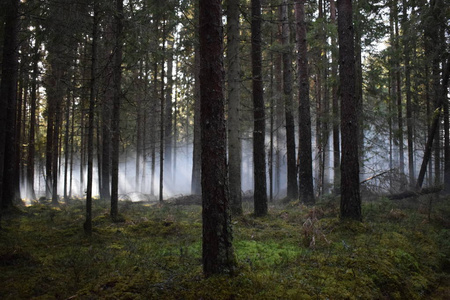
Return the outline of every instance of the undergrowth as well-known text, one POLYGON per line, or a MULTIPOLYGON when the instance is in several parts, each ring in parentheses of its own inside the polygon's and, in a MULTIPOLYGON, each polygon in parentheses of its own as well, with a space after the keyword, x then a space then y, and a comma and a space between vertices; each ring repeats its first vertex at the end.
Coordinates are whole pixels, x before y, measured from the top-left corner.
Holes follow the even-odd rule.
POLYGON ((123 202, 119 207, 125 222, 115 224, 110 220, 107 206, 101 200, 94 201, 93 235, 89 238, 83 234, 84 202, 78 201, 56 207, 40 204, 22 208, 22 213, 4 216, 0 238, 0 299, 445 299, 449 295, 450 251, 450 199, 441 198, 434 201, 431 212, 428 199, 400 202, 381 199, 363 205, 364 223, 338 220, 338 200, 329 198, 310 208, 296 203, 271 205, 268 216, 256 219, 248 210, 243 216, 233 218, 234 244, 238 267, 234 277, 220 276, 203 278, 201 262, 201 207, 197 205, 154 204, 123 202))

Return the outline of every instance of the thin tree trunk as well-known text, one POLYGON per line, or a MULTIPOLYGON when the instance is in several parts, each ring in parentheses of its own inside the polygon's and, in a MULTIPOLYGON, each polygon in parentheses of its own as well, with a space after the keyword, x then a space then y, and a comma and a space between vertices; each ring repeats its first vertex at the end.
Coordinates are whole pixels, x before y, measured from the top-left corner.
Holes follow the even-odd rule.
MULTIPOLYGON (((336 47, 337 49, 337 41, 335 37, 332 37, 331 42, 332 46, 333 46, 331 54, 332 60, 331 74, 332 82, 332 107, 333 118, 332 116, 333 124, 333 152, 334 186, 335 193, 338 194, 340 193, 339 189, 340 185, 340 138, 339 131, 340 133, 339 117, 340 113, 339 110, 338 87, 338 80, 337 69, 338 61, 336 47)), ((330 0, 331 22, 336 27, 336 9, 334 0, 330 0)))
POLYGON ((68 193, 68 180, 69 158, 70 153, 69 148, 69 138, 70 120, 71 98, 71 94, 69 93, 68 92, 66 100, 65 115, 65 125, 64 146, 64 178, 63 197, 65 202, 67 203, 69 202, 68 193))
POLYGON ((33 73, 31 90, 30 113, 30 117, 29 124, 30 122, 28 145, 27 170, 27 185, 28 187, 27 194, 30 199, 36 199, 34 187, 35 161, 35 144, 36 122, 36 112, 38 105, 38 99, 37 95, 38 91, 38 85, 37 80, 39 69, 38 70, 39 56, 39 43, 37 40, 34 48, 33 63, 33 73))
POLYGON ((165 121, 165 125, 164 134, 165 138, 164 145, 164 166, 166 182, 172 184, 172 170, 173 142, 173 80, 173 72, 174 50, 174 40, 171 40, 167 48, 167 83, 165 89, 166 90, 165 97, 165 121))
POLYGON ((407 9, 407 5, 406 0, 403 0, 403 16, 402 20, 403 38, 404 71, 405 77, 406 103, 407 132, 408 153, 409 185, 414 188, 415 184, 415 175, 414 156, 413 123, 413 112, 411 100, 412 96, 411 85, 411 78, 410 55, 410 37, 411 33, 409 29, 410 25, 408 19, 407 9))
POLYGON ((163 18, 162 43, 162 59, 161 63, 162 65, 161 72, 161 76, 160 109, 160 146, 159 151, 160 163, 159 186, 159 201, 162 202, 163 200, 164 176, 164 144, 165 140, 164 127, 165 122, 164 118, 165 98, 165 85, 164 81, 165 73, 165 69, 164 65, 165 59, 165 55, 166 47, 165 49, 166 37, 166 31, 165 18, 163 18))
POLYGON ((442 109, 441 107, 438 107, 434 112, 433 118, 431 126, 429 130, 427 141, 425 146, 425 150, 423 160, 421 166, 416 184, 416 189, 419 190, 422 188, 423 183, 427 167, 428 164, 431 158, 432 147, 436 134, 435 134, 439 127, 440 126, 438 126, 442 109))
MULTIPOLYGON (((194 81, 195 79, 194 88, 194 130, 193 134, 194 138, 193 145, 193 163, 191 181, 191 194, 201 194, 201 150, 200 138, 201 134, 200 127, 200 85, 199 80, 200 64, 200 60, 199 47, 198 42, 194 42, 194 81)), ((198 12, 198 0, 195 0, 195 9, 194 13, 195 17, 195 20, 197 20, 198 12)), ((197 35, 195 41, 198 41, 198 37, 197 35)), ((194 24, 198 27, 197 23, 194 24)))

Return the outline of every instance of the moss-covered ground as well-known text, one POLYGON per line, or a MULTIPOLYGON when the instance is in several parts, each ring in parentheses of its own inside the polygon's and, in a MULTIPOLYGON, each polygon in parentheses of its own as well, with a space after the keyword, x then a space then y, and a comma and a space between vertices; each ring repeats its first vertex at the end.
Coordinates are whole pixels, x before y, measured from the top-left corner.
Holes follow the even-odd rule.
POLYGON ((397 202, 381 199, 363 204, 364 222, 341 222, 338 218, 338 199, 320 200, 316 207, 307 207, 294 203, 270 205, 269 216, 262 218, 252 217, 250 204, 245 203, 245 215, 233 219, 235 253, 238 265, 234 276, 203 277, 201 262, 201 206, 194 204, 177 205, 173 203, 159 204, 123 202, 119 207, 125 222, 111 223, 107 205, 100 200, 94 201, 94 234, 90 238, 83 234, 84 203, 80 200, 56 208, 42 203, 22 208, 17 212, 4 216, 0 233, 0 299, 450 299, 450 198, 423 198, 397 202))

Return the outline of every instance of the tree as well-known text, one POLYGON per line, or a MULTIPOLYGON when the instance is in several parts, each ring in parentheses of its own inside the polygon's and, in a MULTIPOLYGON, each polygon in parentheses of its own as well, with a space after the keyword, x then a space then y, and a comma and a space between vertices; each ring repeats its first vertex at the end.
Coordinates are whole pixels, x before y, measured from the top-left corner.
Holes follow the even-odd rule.
POLYGON ((282 38, 283 52, 282 56, 283 64, 283 88, 286 125, 286 137, 287 159, 287 198, 292 199, 297 199, 298 195, 297 170, 295 152, 295 127, 293 113, 292 77, 292 56, 291 54, 292 50, 290 44, 290 34, 288 10, 288 5, 287 0, 283 0, 281 8, 282 32, 282 38))
POLYGON ((352 0, 337 0, 338 20, 339 58, 340 93, 341 105, 341 142, 342 146, 341 173, 341 190, 340 213, 341 219, 347 219, 362 220, 361 209, 361 201, 359 183, 358 129, 357 102, 355 91, 355 63, 354 40, 352 10, 352 0))
MULTIPOLYGON (((331 72, 332 88, 332 102, 333 138, 333 155, 334 183, 334 187, 335 191, 339 190, 340 180, 340 137, 339 132, 340 128, 339 123, 339 106, 337 76, 338 78, 337 71, 338 60, 336 51, 334 51, 335 47, 334 48, 333 46, 331 55, 332 61, 331 72)), ((335 27, 336 23, 336 6, 334 0, 330 0, 330 16, 331 22, 335 27)), ((335 35, 333 35, 331 39, 332 40, 331 44, 334 46, 337 44, 335 35)))
POLYGON ((200 82, 201 118, 202 182, 203 252, 202 258, 204 275, 209 276, 215 274, 232 273, 235 265, 232 243, 231 218, 229 207, 229 198, 227 186, 228 181, 226 159, 226 131, 224 115, 223 77, 223 46, 222 9, 220 0, 200 0, 199 23, 200 51, 200 82))
POLYGON ((228 165, 230 177, 229 182, 231 210, 234 215, 242 215, 241 177, 241 152, 240 129, 240 86, 241 82, 240 73, 240 61, 239 56, 240 38, 239 29, 240 31, 239 20, 239 0, 228 0, 227 11, 227 41, 228 45, 227 49, 228 79, 228 149, 229 161, 228 165))
POLYGON ((261 4, 260 0, 251 0, 251 50, 252 72, 252 92, 254 116, 253 145, 254 181, 254 207, 255 215, 260 216, 266 215, 268 210, 266 186, 266 172, 265 149, 265 115, 263 82, 262 73, 262 58, 261 45, 262 41, 261 34, 261 4))
POLYGON ((88 117, 88 171, 86 198, 86 219, 84 226, 85 234, 90 235, 92 234, 92 196, 93 174, 93 170, 94 132, 94 112, 96 96, 96 87, 97 49, 98 31, 99 13, 98 4, 97 0, 93 0, 93 19, 92 42, 92 48, 90 88, 90 93, 88 117))
POLYGON ((304 6, 305 0, 296 0, 295 5, 296 28, 297 46, 297 54, 299 86, 299 150, 298 154, 299 162, 299 197, 301 201, 307 204, 315 204, 313 185, 312 162, 311 137, 311 122, 310 111, 309 88, 308 66, 305 17, 304 6))
POLYGON ((110 214, 113 221, 118 221, 118 196, 119 174, 119 154, 120 132, 120 115, 121 93, 121 84, 122 74, 121 70, 122 56, 122 52, 123 10, 123 0, 116 0, 116 8, 114 20, 115 20, 114 25, 115 45, 113 63, 113 99, 111 131, 112 139, 112 149, 111 154, 112 158, 111 171, 111 207, 110 214))
MULTIPOLYGON (((194 43, 194 76, 195 80, 194 85, 194 113, 193 154, 193 161, 191 181, 191 194, 201 194, 201 153, 200 134, 201 136, 200 127, 200 82, 199 78, 200 68, 200 62, 199 47, 198 42, 199 38, 197 35, 198 30, 196 30, 196 37, 194 43)), ((198 12, 198 0, 195 0, 194 15, 197 16, 198 12)), ((197 22, 197 18, 195 16, 195 22, 197 22)), ((197 28, 199 26, 195 23, 197 28)))
POLYGON ((3 48, 2 67, 0 93, 0 105, 2 108, 0 112, 0 196, 1 204, 0 211, 12 207, 15 198, 20 195, 15 195, 16 189, 13 175, 16 170, 14 164, 15 160, 16 150, 14 146, 15 142, 15 127, 16 97, 18 69, 18 48, 19 18, 19 0, 8 0, 4 8, 6 13, 5 18, 3 48))

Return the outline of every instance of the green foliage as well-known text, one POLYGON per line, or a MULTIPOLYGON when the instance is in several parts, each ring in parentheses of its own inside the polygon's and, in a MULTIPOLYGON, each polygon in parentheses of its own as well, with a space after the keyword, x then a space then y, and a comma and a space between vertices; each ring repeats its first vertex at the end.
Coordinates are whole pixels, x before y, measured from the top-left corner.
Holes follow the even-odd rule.
POLYGON ((421 212, 420 202, 405 207, 383 198, 363 205, 365 223, 338 220, 335 199, 329 199, 312 208, 293 203, 271 208, 269 215, 263 218, 256 218, 249 214, 233 219, 234 245, 238 268, 234 277, 223 276, 203 277, 201 262, 201 207, 197 205, 184 206, 171 204, 157 205, 121 203, 124 223, 112 223, 108 214, 108 208, 98 201, 94 201, 93 236, 85 237, 82 227, 84 216, 81 202, 56 208, 41 204, 23 208, 24 213, 6 217, 4 229, 0 233, 0 279, 3 283, 0 289, 1 299, 25 299, 34 298, 47 299, 76 297, 82 299, 349 299, 444 299, 450 290, 448 282, 450 267, 450 208, 445 201, 437 200, 429 221, 427 212, 421 212))

